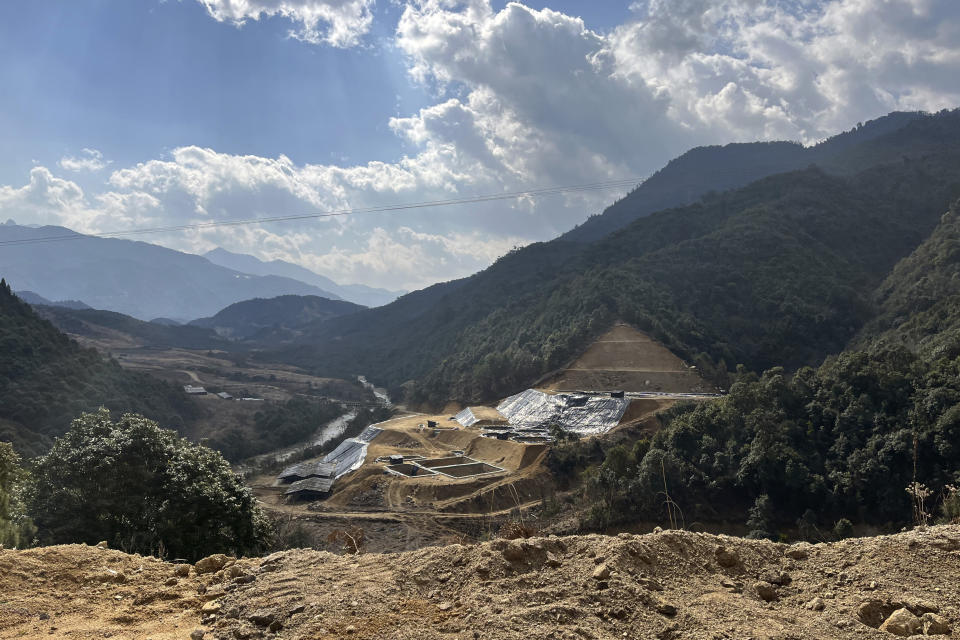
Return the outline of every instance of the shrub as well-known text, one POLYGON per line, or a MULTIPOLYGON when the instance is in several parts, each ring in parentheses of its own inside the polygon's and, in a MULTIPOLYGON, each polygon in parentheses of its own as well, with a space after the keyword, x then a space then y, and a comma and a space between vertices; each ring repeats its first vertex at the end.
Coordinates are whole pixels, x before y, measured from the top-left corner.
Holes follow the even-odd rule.
POLYGON ((263 548, 270 528, 252 495, 217 451, 191 443, 140 415, 126 414, 114 422, 106 408, 74 420, 70 431, 56 440, 51 451, 37 461, 26 496, 27 510, 37 524, 42 542, 53 544, 107 540, 111 545, 129 552, 152 553, 195 559, 217 552, 254 553, 263 548))

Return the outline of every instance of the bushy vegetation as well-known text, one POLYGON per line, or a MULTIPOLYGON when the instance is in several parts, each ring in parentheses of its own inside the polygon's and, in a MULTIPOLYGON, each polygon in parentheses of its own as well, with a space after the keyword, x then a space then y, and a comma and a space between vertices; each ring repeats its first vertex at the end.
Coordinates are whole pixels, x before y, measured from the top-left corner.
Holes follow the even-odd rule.
POLYGON ((83 348, 36 314, 30 306, 17 298, 5 281, 0 281, 0 371, 0 441, 10 441, 25 456, 34 456, 48 449, 54 437, 66 431, 72 418, 84 411, 91 411, 103 406, 113 410, 141 413, 178 429, 199 410, 177 387, 146 375, 125 371, 115 361, 106 359, 93 349, 83 348))
POLYGON ((237 461, 301 442, 309 438, 321 427, 344 413, 344 407, 338 403, 323 399, 318 400, 296 397, 288 401, 266 403, 263 409, 255 414, 253 424, 249 429, 233 428, 209 440, 208 445, 222 453, 228 460, 237 461))
POLYGON ((26 515, 18 495, 20 488, 28 477, 26 472, 20 465, 20 458, 9 443, 0 442, 0 547, 15 548, 28 545, 33 541, 36 530, 32 523, 26 515))
POLYGON ((246 488, 219 453, 178 437, 174 431, 162 429, 154 422, 135 414, 125 414, 115 421, 105 409, 76 418, 68 432, 56 440, 52 449, 35 462, 25 493, 26 510, 36 524, 43 544, 108 541, 112 546, 130 552, 148 553, 195 560, 215 552, 256 554, 268 541, 269 527, 250 490, 246 488))
POLYGON ((665 426, 650 442, 638 442, 633 451, 614 449, 607 452, 604 461, 586 474, 585 495, 593 504, 589 526, 601 528, 621 521, 663 520, 665 491, 682 507, 686 521, 743 521, 756 537, 773 537, 777 527, 819 526, 828 530, 842 519, 878 525, 908 523, 911 519, 910 497, 903 489, 914 481, 939 489, 960 483, 960 358, 944 358, 929 363, 903 348, 879 352, 848 352, 827 359, 819 369, 804 368, 789 377, 781 367, 768 370, 760 376, 742 372, 726 397, 707 403, 679 405, 662 416, 665 426))

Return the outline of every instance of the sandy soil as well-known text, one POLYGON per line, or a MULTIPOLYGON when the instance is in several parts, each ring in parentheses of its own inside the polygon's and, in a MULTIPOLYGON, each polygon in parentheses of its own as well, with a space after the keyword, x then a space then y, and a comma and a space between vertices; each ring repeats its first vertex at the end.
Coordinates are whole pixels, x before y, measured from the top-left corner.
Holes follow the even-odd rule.
POLYGON ((696 370, 690 367, 668 349, 644 333, 624 324, 618 324, 592 344, 584 353, 565 370, 542 385, 545 389, 560 391, 579 390, 622 390, 634 392, 653 391, 671 393, 687 393, 710 392, 714 389, 698 375, 696 370))
POLYGON ((554 640, 631 638, 797 640, 896 638, 889 621, 896 617, 924 637, 924 628, 937 637, 955 637, 960 612, 960 526, 941 526, 884 537, 852 539, 837 543, 788 545, 679 531, 643 535, 548 537, 429 548, 397 554, 338 555, 298 549, 260 559, 220 560, 228 565, 213 573, 174 578, 175 565, 79 545, 0 553, 0 638, 188 638, 195 629, 208 639, 282 638, 292 640, 374 639, 378 640, 549 639, 554 640))

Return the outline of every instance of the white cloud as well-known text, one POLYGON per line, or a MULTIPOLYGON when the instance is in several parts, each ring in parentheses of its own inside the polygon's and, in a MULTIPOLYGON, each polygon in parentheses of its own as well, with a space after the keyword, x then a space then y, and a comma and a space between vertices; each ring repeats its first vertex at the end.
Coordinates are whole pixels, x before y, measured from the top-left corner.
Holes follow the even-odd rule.
POLYGON ((248 19, 258 20, 262 17, 278 16, 299 24, 299 29, 289 31, 292 37, 315 44, 324 43, 337 47, 350 47, 358 44, 361 37, 369 31, 373 19, 372 10, 375 0, 198 0, 207 10, 211 17, 219 21, 229 21, 241 27, 248 19))
POLYGON ((102 153, 99 150, 87 148, 83 148, 80 157, 70 156, 65 156, 60 159, 59 164, 63 169, 74 172, 91 171, 93 172, 103 170, 111 162, 104 160, 102 153))
MULTIPOLYGON (((426 0, 407 4, 397 25, 396 46, 406 58, 412 81, 428 84, 438 95, 436 103, 388 122, 392 132, 410 144, 411 152, 395 161, 342 166, 293 162, 287 157, 238 156, 194 146, 179 147, 164 157, 113 171, 102 193, 90 196, 41 167, 33 170, 27 187, 0 187, 0 214, 30 221, 55 221, 88 230, 232 220, 395 204, 643 176, 693 145, 760 139, 816 140, 892 110, 937 109, 960 105, 960 4, 954 0, 854 0, 770 2, 759 0, 649 0, 633 5, 633 19, 603 35, 590 29, 583 21, 549 9, 535 10, 513 2, 495 12, 486 0, 426 0)), ((587 194, 251 226, 219 228, 160 238, 170 246, 201 251, 219 243, 228 249, 299 262, 343 281, 411 288, 472 273, 515 245, 552 237, 599 211, 618 193, 587 194)), ((203 0, 215 19, 237 21, 277 15, 300 23, 302 38, 346 44, 369 28, 369 21, 340 31, 317 7, 344 9, 352 2, 240 0, 203 0)), ((362 16, 372 1, 353 13, 362 16)))

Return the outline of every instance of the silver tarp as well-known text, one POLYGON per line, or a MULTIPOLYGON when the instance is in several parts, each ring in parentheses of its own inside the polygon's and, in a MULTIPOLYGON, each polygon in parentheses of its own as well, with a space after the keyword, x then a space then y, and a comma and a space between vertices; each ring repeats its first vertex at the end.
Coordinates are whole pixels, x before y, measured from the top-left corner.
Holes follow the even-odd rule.
POLYGON ((551 395, 532 388, 503 400, 496 409, 509 420, 510 425, 526 429, 547 429, 553 423, 567 430, 582 434, 592 434, 603 433, 613 428, 619 423, 629 404, 629 399, 604 396, 591 396, 580 394, 565 394, 551 395))

